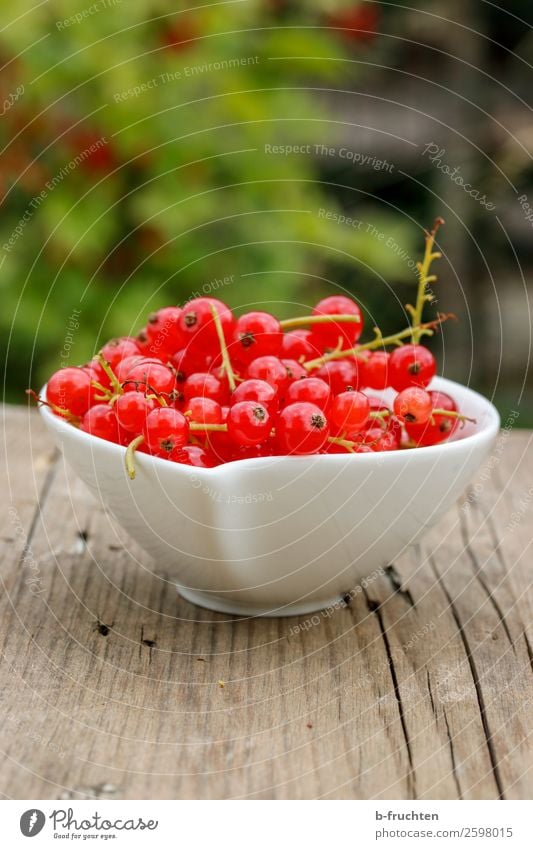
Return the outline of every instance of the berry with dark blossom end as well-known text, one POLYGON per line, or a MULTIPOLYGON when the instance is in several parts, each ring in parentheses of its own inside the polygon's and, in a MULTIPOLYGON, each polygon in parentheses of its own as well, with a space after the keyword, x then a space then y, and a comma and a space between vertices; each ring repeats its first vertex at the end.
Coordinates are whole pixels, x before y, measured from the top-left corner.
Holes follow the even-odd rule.
POLYGON ((240 446, 253 446, 264 442, 269 438, 272 427, 272 420, 266 407, 254 401, 242 401, 232 405, 229 411, 227 420, 228 434, 233 443, 240 446))
POLYGON ((310 343, 319 350, 334 349, 342 342, 342 348, 348 349, 354 346, 363 331, 363 318, 359 306, 350 298, 340 295, 334 295, 321 300, 314 308, 312 312, 312 316, 324 316, 347 315, 356 317, 360 321, 352 322, 341 322, 329 321, 325 323, 312 324, 310 343))
POLYGON ((167 407, 160 407, 155 409, 147 416, 143 430, 145 441, 150 453, 163 457, 170 455, 174 450, 183 446, 187 443, 189 432, 189 424, 187 419, 180 411, 167 407))
POLYGON ((300 379, 308 377, 308 372, 301 364, 294 360, 283 358, 281 360, 287 372, 287 386, 291 384, 291 383, 300 379))
POLYGON ((299 402, 308 402, 314 404, 320 408, 323 412, 327 412, 332 400, 332 395, 329 384, 317 377, 307 377, 293 382, 288 388, 284 400, 285 404, 291 404, 299 402))
POLYGON ((74 416, 80 417, 84 415, 94 401, 95 390, 93 386, 90 373, 81 368, 73 367, 66 367, 54 373, 47 384, 46 395, 47 402, 57 409, 53 411, 65 410, 74 416))
MULTIPOLYGON (((424 424, 416 424, 408 423, 404 426, 408 435, 418 446, 428 446, 438 444, 446 440, 453 435, 459 424, 457 417, 450 417, 440 413, 432 414, 431 419, 424 424)), ((437 409, 457 413, 457 404, 448 394, 437 391, 429 391, 433 410, 437 409)))
POLYGON ((216 308, 221 324, 224 337, 228 343, 232 337, 235 324, 235 320, 232 312, 224 303, 215 298, 202 297, 190 300, 183 308, 179 321, 179 326, 184 342, 184 347, 191 346, 194 352, 219 353, 219 340, 212 311, 212 307, 216 308))
POLYGON ((147 347, 149 355, 157 357, 166 362, 174 354, 184 346, 185 340, 180 328, 180 321, 182 310, 178 307, 171 306, 163 308, 149 316, 146 327, 147 347))
POLYGON ((423 345, 406 344, 397 348, 390 354, 388 375, 389 383, 396 391, 400 392, 406 388, 415 386, 423 388, 427 387, 436 373, 436 363, 432 353, 423 345))
POLYGON ((431 396, 425 390, 415 386, 405 389, 398 394, 394 400, 393 408, 395 415, 400 422, 404 424, 425 424, 429 419, 432 412, 432 405, 431 396))
POLYGON ((279 444, 286 453, 301 455, 319 453, 326 443, 329 435, 329 427, 326 417, 323 412, 317 405, 306 402, 297 402, 286 406, 279 414, 276 424, 276 437, 279 444))
POLYGON ((89 409, 83 417, 80 427, 81 430, 101 439, 117 443, 121 441, 117 420, 112 407, 107 404, 96 404, 89 409))
POLYGON ((369 420, 370 408, 370 404, 368 399, 363 393, 356 391, 349 391, 338 394, 334 399, 329 414, 330 421, 341 431, 348 430, 358 430, 365 426, 369 420))
POLYGON ((278 356, 281 350, 283 335, 280 323, 277 318, 268 313, 257 311, 245 314, 237 319, 234 334, 234 343, 230 349, 230 354, 238 362, 246 365, 258 357, 268 355, 278 356))

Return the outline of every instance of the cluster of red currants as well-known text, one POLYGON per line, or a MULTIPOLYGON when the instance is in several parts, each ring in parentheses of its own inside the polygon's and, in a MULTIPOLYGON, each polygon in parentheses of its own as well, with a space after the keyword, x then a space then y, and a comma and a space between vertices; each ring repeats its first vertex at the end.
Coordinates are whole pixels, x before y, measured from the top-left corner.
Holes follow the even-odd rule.
POLYGON ((308 316, 280 321, 268 312, 249 312, 236 318, 228 306, 213 297, 197 297, 182 307, 168 306, 151 315, 145 328, 136 336, 112 340, 88 365, 60 370, 48 380, 45 403, 56 413, 96 437, 127 446, 126 465, 131 478, 135 475, 133 459, 135 449, 196 467, 212 467, 221 463, 254 457, 333 453, 380 452, 442 443, 464 419, 450 395, 427 389, 436 372, 435 358, 419 338, 432 334, 447 316, 422 324, 423 303, 431 297, 427 292, 430 262, 440 254, 432 252, 436 228, 427 234, 425 259, 419 264, 420 278, 416 307, 408 307, 412 317, 411 326, 387 338, 376 329, 374 340, 360 344, 364 318, 356 301, 344 296, 331 296, 319 302, 308 316), (390 407, 374 394, 390 388, 397 392, 390 407))

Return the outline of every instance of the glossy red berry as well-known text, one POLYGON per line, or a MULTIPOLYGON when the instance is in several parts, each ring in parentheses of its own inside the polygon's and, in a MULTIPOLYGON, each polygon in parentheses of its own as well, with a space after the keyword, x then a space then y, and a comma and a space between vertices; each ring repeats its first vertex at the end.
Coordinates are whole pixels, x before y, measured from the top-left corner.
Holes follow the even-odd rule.
POLYGON ((80 417, 84 415, 94 401, 94 395, 99 393, 92 386, 90 373, 81 368, 66 367, 53 374, 47 385, 46 396, 47 402, 57 408, 68 411, 73 415, 80 417))
POLYGON ((154 360, 144 360, 134 365, 128 370, 127 375, 122 384, 125 392, 131 392, 138 391, 165 396, 173 401, 173 394, 176 389, 176 381, 175 376, 172 370, 159 361, 154 360))
POLYGON ((277 409, 278 405, 278 394, 275 388, 265 381, 256 379, 249 379, 239 384, 233 393, 230 400, 230 406, 243 401, 253 401, 266 407, 272 415, 277 409))
POLYGON ((219 464, 217 459, 211 451, 205 449, 201 446, 197 445, 186 445, 176 449, 170 454, 169 459, 175 462, 199 468, 212 468, 219 464))
POLYGON ((432 403, 430 394, 419 387, 410 387, 400 392, 395 398, 393 407, 395 415, 399 421, 405 424, 409 423, 414 424, 424 424, 429 420, 432 410, 432 403))
POLYGON ((142 433, 147 416, 156 406, 156 401, 146 397, 144 393, 135 391, 125 393, 117 398, 114 404, 114 410, 118 424, 125 431, 129 433, 138 435, 142 433))
POLYGON ((252 446, 264 442, 269 438, 272 427, 272 420, 266 407, 254 401, 242 401, 232 405, 227 418, 228 434, 233 443, 240 446, 252 446))
POLYGON ((328 297, 320 301, 314 308, 312 312, 313 316, 332 316, 344 314, 359 318, 359 322, 336 322, 332 321, 312 325, 310 341, 313 345, 321 350, 336 348, 342 339, 342 347, 347 349, 353 347, 361 335, 363 328, 363 318, 359 306, 350 298, 340 295, 328 297))
POLYGON ((223 419, 222 413, 222 409, 219 403, 207 397, 197 397, 189 399, 186 403, 186 410, 191 421, 195 423, 205 425, 222 423, 223 419))
POLYGON ((83 417, 81 424, 80 429, 96 437, 109 441, 118 443, 120 440, 118 423, 112 407, 107 404, 96 404, 87 411, 83 417))
POLYGON ((277 393, 282 396, 289 381, 287 369, 283 363, 279 358, 272 355, 266 355, 255 359, 249 364, 247 371, 247 377, 253 379, 259 379, 268 383, 276 389, 277 393))
POLYGON ((311 360, 320 356, 322 352, 311 342, 311 330, 298 329, 285 333, 283 336, 281 352, 281 357, 297 361, 298 362, 311 360))
POLYGON ((317 377, 306 377, 291 383, 287 390, 285 397, 285 404, 291 404, 301 402, 308 402, 314 404, 324 412, 328 410, 332 399, 332 395, 330 387, 328 383, 317 377))
POLYGON ((375 351, 370 353, 360 367, 361 373, 361 385, 376 390, 385 390, 389 385, 389 354, 384 351, 375 351))
POLYGON ((276 423, 276 438, 283 450, 288 454, 309 454, 318 453, 326 444, 329 434, 328 422, 322 410, 315 404, 304 402, 298 402, 286 406, 280 413, 276 423))
POLYGON ((269 313, 256 311, 245 314, 237 319, 234 335, 234 343, 231 347, 230 354, 238 363, 249 364, 254 358, 269 355, 279 356, 283 338, 283 332, 279 321, 269 313))
POLYGON ((369 419, 370 409, 370 404, 368 399, 363 393, 356 391, 349 391, 341 393, 335 397, 330 409, 329 416, 332 423, 341 431, 356 431, 364 427, 367 423, 369 419))
POLYGON ((391 386, 399 392, 409 387, 416 386, 423 388, 427 387, 436 373, 436 364, 435 359, 430 351, 422 345, 407 344, 397 348, 390 354, 388 378, 391 386))
POLYGON ((185 339, 180 327, 180 321, 182 310, 178 307, 171 306, 163 308, 149 316, 148 322, 146 327, 147 349, 150 356, 154 356, 166 361, 184 346, 185 339))
POLYGON ((325 364, 317 371, 313 372, 313 376, 318 377, 327 382, 334 396, 351 389, 358 389, 359 384, 358 367, 355 360, 342 359, 330 361, 325 364))
POLYGON ((219 352, 220 346, 214 318, 211 309, 212 305, 217 310, 224 336, 227 342, 231 340, 235 324, 235 320, 232 312, 224 303, 215 298, 202 297, 190 300, 183 308, 179 321, 179 325, 186 347, 191 344, 193 351, 214 352, 219 352))
MULTIPOLYGON (((458 419, 455 417, 448 417, 440 413, 436 414, 432 413, 430 420, 423 424, 416 424, 408 423, 405 425, 408 436, 415 442, 417 446, 426 446, 438 444, 446 440, 454 433, 458 426, 458 419)), ((442 409, 453 413, 457 412, 457 406, 453 398, 445 393, 434 391, 429 391, 428 393, 431 399, 432 409, 442 409)))
POLYGON ((112 340, 105 345, 100 352, 104 358, 109 364, 114 371, 120 362, 130 356, 138 356, 142 353, 136 340, 130 337, 123 337, 112 340))
POLYGON ((226 400, 223 383, 214 375, 209 373, 196 373, 189 376, 181 386, 181 390, 186 400, 195 397, 205 397, 221 403, 226 400))
POLYGON ((147 416, 143 431, 146 444, 150 452, 158 456, 168 456, 176 449, 186 444, 189 434, 189 423, 185 416, 175 409, 168 407, 160 407, 155 409, 147 416))

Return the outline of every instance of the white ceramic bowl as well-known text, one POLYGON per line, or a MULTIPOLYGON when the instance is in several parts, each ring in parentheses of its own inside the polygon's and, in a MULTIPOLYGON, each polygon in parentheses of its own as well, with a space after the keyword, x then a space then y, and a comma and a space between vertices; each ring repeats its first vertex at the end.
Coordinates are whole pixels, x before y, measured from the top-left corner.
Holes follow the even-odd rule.
POLYGON ((42 407, 43 418, 69 463, 97 498, 162 569, 174 577, 181 596, 206 608, 232 614, 282 616, 302 614, 328 607, 356 589, 364 578, 385 566, 435 524, 457 499, 490 452, 499 428, 499 414, 488 400, 462 385, 438 377, 430 386, 452 394, 463 413, 478 420, 458 432, 452 441, 436 446, 384 453, 252 459, 233 462, 211 469, 198 469, 137 453, 136 458, 137 479, 130 481, 124 467, 125 448, 81 432, 42 407))

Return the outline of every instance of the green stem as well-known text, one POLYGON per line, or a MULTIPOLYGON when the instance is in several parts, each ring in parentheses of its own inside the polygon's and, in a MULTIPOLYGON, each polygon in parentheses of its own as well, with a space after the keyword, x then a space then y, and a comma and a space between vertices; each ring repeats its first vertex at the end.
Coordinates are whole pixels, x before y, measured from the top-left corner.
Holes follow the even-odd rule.
POLYGON ((280 326, 284 330, 316 324, 336 322, 334 323, 359 323, 361 319, 359 315, 345 314, 340 314, 336 315, 328 315, 304 316, 287 319, 280 322, 280 326))
POLYGON ((119 381, 109 363, 101 353, 97 353, 96 359, 109 379, 113 390, 112 396, 114 396, 123 394, 123 389, 119 381))
POLYGON ((421 323, 423 311, 425 303, 434 299, 432 295, 427 293, 427 285, 438 278, 434 275, 430 276, 429 272, 432 262, 436 259, 441 258, 441 253, 433 251, 436 234, 439 228, 444 222, 442 218, 436 218, 433 229, 426 233, 424 256, 422 262, 417 263, 419 278, 417 297, 415 307, 411 305, 406 306, 411 315, 412 331, 412 340, 413 344, 417 344, 420 339, 420 334, 419 327, 421 323))
POLYGON ((136 472, 134 462, 135 450, 141 445, 144 440, 144 436, 140 435, 133 439, 126 448, 125 462, 126 470, 130 480, 134 480, 136 476, 136 472))
POLYGON ((220 346, 223 364, 223 369, 227 376, 229 385, 231 392, 235 391, 236 385, 236 381, 235 376, 229 355, 219 314, 214 304, 212 304, 210 308, 212 313, 220 346))

